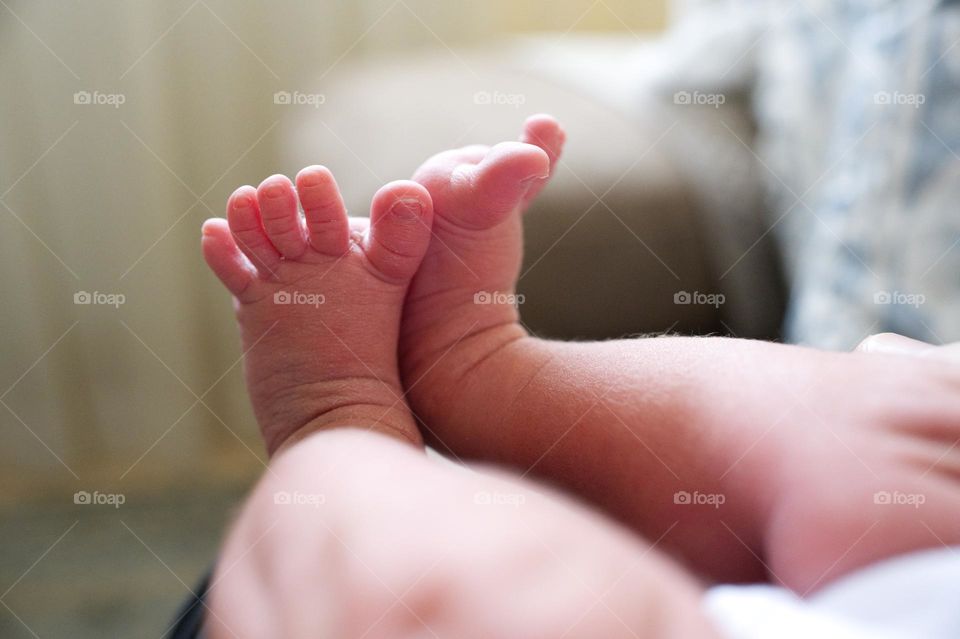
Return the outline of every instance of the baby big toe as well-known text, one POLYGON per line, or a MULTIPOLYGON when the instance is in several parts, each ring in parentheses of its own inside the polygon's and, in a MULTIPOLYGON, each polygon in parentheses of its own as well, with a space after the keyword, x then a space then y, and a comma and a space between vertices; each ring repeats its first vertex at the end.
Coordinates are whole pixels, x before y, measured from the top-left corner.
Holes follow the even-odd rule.
POLYGON ((516 210, 533 184, 549 176, 550 162, 548 155, 538 146, 517 142, 504 142, 493 147, 479 164, 461 169, 471 178, 465 181, 465 187, 459 198, 457 210, 452 212, 463 226, 481 229, 490 227, 502 221, 516 210))
POLYGON ((412 181, 396 181, 383 186, 372 199, 370 225, 365 241, 365 252, 370 263, 380 276, 390 281, 402 282, 410 279, 417 270, 430 242, 433 209, 430 195, 424 187, 412 181))

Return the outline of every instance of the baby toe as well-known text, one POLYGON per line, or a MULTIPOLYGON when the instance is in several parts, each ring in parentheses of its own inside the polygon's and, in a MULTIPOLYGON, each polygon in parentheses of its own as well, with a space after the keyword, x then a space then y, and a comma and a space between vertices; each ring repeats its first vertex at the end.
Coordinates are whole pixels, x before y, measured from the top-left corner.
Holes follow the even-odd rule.
POLYGON ((309 244, 315 250, 326 255, 337 256, 343 255, 347 251, 349 244, 349 226, 346 209, 338 187, 332 173, 324 166, 309 166, 300 171, 296 178, 297 190, 304 213, 309 244))
POLYGON ((429 244, 430 240, 433 211, 430 195, 424 187, 412 181, 396 181, 382 187, 374 197, 371 207, 370 226, 364 242, 365 253, 369 262, 379 275, 388 281, 399 282, 409 280, 417 270, 429 244))
POLYGON ((290 180, 284 175, 274 175, 263 181, 257 189, 257 197, 263 226, 270 241, 280 254, 287 259, 298 259, 306 249, 306 240, 297 205, 297 198, 290 180))
POLYGON ((226 220, 218 218, 206 220, 202 228, 202 249, 205 260, 211 269, 229 291, 236 296, 240 296, 248 287, 255 275, 255 271, 239 249, 231 233, 226 220))
POLYGON ((280 261, 281 256, 268 238, 262 224, 256 190, 250 186, 243 186, 236 190, 228 200, 227 217, 229 228, 238 247, 246 255, 261 274, 272 275, 280 261))

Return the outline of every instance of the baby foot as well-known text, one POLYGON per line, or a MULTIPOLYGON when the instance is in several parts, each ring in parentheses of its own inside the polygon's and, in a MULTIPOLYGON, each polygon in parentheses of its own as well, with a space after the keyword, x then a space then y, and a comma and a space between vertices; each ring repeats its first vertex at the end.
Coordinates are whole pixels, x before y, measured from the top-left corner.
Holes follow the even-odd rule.
POLYGON ((287 177, 275 174, 255 189, 247 185, 236 190, 227 201, 227 219, 209 219, 203 226, 202 249, 209 266, 233 295, 242 339, 247 387, 262 434, 271 455, 286 441, 332 425, 347 423, 386 433, 420 445, 419 433, 403 398, 397 365, 397 342, 403 298, 429 244, 433 208, 427 189, 411 181, 393 182, 381 188, 373 198, 369 220, 348 217, 335 180, 326 167, 314 166, 303 169, 296 177, 296 190, 287 177))
POLYGON ((546 184, 559 157, 566 136, 554 118, 542 115, 527 119, 521 142, 505 142, 492 147, 472 146, 441 153, 428 160, 416 173, 413 179, 428 188, 435 209, 434 236, 408 294, 401 331, 401 361, 403 376, 413 402, 420 401, 431 415, 434 403, 450 396, 440 389, 453 384, 474 364, 509 343, 527 334, 519 322, 514 293, 522 258, 522 210, 546 184))

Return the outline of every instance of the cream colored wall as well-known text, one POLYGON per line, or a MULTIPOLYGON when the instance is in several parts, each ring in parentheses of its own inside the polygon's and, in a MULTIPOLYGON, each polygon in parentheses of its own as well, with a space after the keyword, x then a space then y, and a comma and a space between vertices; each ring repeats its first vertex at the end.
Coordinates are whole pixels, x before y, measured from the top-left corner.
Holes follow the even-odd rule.
POLYGON ((604 0, 600 2, 553 2, 549 0, 531 1, 496 0, 488 4, 491 8, 492 24, 496 30, 508 32, 523 31, 626 31, 643 32, 661 30, 666 19, 667 7, 664 1, 624 0, 604 0))
POLYGON ((0 341, 0 475, 6 501, 62 490, 146 487, 195 480, 203 473, 227 477, 257 473, 263 458, 243 389, 238 348, 227 296, 205 269, 197 249, 201 220, 220 213, 225 196, 238 184, 257 181, 272 172, 295 172, 280 156, 278 132, 291 110, 273 103, 274 91, 322 92, 324 73, 352 56, 382 55, 413 47, 455 47, 525 30, 655 30, 665 19, 662 0, 427 2, 419 0, 331 2, 227 2, 223 0, 39 2, 7 0, 0 8, 0 229, 0 341), (79 291, 122 294, 126 302, 117 308, 73 303, 79 291), (74 104, 77 91, 123 95, 122 106, 74 104))

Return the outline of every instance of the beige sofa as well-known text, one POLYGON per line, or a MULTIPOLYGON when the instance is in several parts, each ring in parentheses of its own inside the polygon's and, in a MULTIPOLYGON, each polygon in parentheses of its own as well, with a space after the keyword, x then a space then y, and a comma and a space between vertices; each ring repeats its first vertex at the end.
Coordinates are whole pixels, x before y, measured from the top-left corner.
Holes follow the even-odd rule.
POLYGON ((779 328, 784 297, 775 249, 763 218, 757 165, 749 147, 752 133, 745 99, 729 94, 721 107, 678 104, 673 95, 685 87, 671 82, 670 74, 656 73, 658 49, 631 38, 554 37, 522 38, 468 51, 430 50, 387 61, 382 59, 339 65, 316 81, 325 96, 321 109, 303 109, 286 132, 284 154, 289 166, 321 162, 333 167, 353 214, 362 214, 373 191, 388 180, 406 178, 428 155, 454 146, 516 138, 525 115, 544 111, 558 116, 568 132, 568 145, 555 179, 526 216, 525 266, 518 290, 525 295, 522 318, 537 333, 551 337, 596 339, 667 330, 684 333, 726 333, 754 337, 776 337, 779 328), (723 305, 677 304, 674 296, 683 291, 723 294, 723 305))

